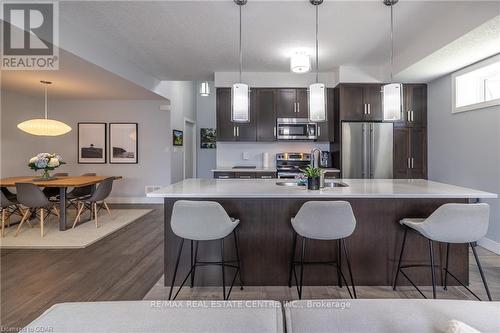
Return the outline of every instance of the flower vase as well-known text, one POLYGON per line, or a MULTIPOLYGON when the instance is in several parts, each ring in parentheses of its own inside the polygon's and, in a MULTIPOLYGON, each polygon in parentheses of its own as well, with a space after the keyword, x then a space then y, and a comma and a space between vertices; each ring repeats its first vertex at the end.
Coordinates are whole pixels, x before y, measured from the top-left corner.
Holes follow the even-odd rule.
POLYGON ((41 179, 46 180, 51 179, 51 177, 48 170, 46 169, 45 168, 41 176, 41 179))
POLYGON ((309 190, 319 190, 320 188, 320 177, 316 177, 312 178, 308 177, 307 182, 307 186, 309 190))

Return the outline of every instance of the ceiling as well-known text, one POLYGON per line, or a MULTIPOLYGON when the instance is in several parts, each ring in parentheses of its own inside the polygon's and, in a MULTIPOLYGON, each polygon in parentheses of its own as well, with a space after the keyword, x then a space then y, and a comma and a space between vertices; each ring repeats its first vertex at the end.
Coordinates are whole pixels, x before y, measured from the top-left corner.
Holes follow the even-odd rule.
POLYGON ((2 71, 1 76, 1 89, 22 92, 27 95, 43 97, 43 88, 39 80, 47 80, 53 82, 49 89, 49 95, 51 99, 163 99, 163 98, 135 84, 84 60, 66 51, 60 50, 60 57, 59 70, 39 71, 26 70, 22 71, 2 71))
MULTIPOLYGON (((232 1, 221 1, 69 1, 60 3, 60 14, 69 24, 96 32, 105 42, 108 47, 145 72, 159 80, 191 80, 212 79, 214 72, 238 71, 238 8, 232 1)), ((386 66, 389 55, 389 9, 379 1, 327 1, 319 7, 320 33, 320 71, 330 71, 342 65, 357 66, 386 66)), ((500 13, 500 1, 417 1, 401 0, 395 7, 395 61, 402 69, 413 64, 500 13)), ((250 1, 243 8, 243 23, 244 71, 263 72, 289 72, 289 54, 298 47, 314 51, 314 7, 307 1, 250 1)))

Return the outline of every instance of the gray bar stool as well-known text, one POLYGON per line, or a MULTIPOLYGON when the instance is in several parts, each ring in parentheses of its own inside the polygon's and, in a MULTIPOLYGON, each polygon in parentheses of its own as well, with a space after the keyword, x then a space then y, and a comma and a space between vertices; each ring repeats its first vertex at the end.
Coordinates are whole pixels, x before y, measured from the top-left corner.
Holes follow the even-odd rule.
POLYGON ((170 290, 168 299, 171 299, 178 268, 183 248, 184 240, 190 240, 191 244, 191 268, 181 284, 173 299, 174 301, 189 277, 191 277, 191 287, 193 287, 196 267, 201 266, 214 265, 221 266, 222 272, 222 279, 223 299, 228 300, 237 276, 239 276, 240 284, 240 288, 243 289, 243 283, 240 268, 240 259, 237 235, 235 230, 240 221, 230 217, 219 203, 208 201, 195 201, 179 200, 174 203, 171 219, 171 226, 173 233, 181 238, 170 290), (214 262, 198 261, 198 246, 199 241, 210 241, 213 240, 220 240, 221 246, 221 262, 214 262), (224 239, 232 233, 233 235, 236 254, 236 260, 226 261, 224 257, 224 239), (226 293, 225 267, 232 268, 236 270, 227 295, 226 293), (194 242, 196 243, 195 250, 193 251, 194 242))
POLYGON ((295 232, 290 263, 289 283, 290 288, 293 274, 300 300, 302 295, 304 265, 313 264, 323 264, 336 266, 339 287, 342 287, 342 279, 344 282, 351 298, 357 298, 347 247, 344 240, 354 232, 356 224, 356 220, 349 202, 343 201, 310 201, 303 204, 296 216, 290 220, 295 232), (337 240, 337 261, 313 262, 305 262, 306 240, 337 240), (341 259, 342 255, 342 247, 344 252, 349 273, 353 292, 351 292, 346 279, 342 271, 341 259), (297 240, 297 235, 302 236, 301 245, 301 252, 300 261, 295 261, 295 256, 297 240), (300 281, 298 281, 295 266, 300 265, 300 281))
POLYGON ((492 300, 490 292, 476 251, 477 241, 484 237, 487 233, 489 222, 489 205, 485 203, 471 204, 461 204, 452 203, 443 205, 437 209, 427 219, 409 218, 404 218, 399 223, 404 226, 404 235, 396 274, 393 287, 394 291, 396 289, 399 272, 412 284, 423 297, 427 298, 423 293, 413 282, 402 269, 413 267, 430 267, 432 280, 433 298, 436 299, 435 266, 433 245, 433 241, 446 243, 446 258, 444 270, 445 274, 443 288, 447 290, 447 279, 449 274, 453 278, 479 300, 482 300, 448 270, 450 244, 463 244, 468 243, 472 249, 488 299, 492 300), (430 265, 401 265, 405 247, 407 236, 409 229, 428 239, 429 247, 430 265))

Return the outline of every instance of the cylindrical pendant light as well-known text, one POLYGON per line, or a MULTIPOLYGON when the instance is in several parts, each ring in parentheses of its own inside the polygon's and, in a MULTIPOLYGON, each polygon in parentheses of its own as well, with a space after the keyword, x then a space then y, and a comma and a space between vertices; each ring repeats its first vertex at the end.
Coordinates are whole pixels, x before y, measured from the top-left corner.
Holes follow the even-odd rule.
POLYGON ((200 95, 205 97, 210 95, 210 88, 209 83, 205 81, 200 84, 200 95))
POLYGON ((57 136, 62 135, 71 131, 71 127, 64 123, 59 121, 48 118, 48 113, 47 86, 53 82, 45 81, 40 81, 44 86, 45 112, 45 118, 32 119, 19 123, 17 126, 19 129, 30 134, 40 136, 57 136))
POLYGON ((315 6, 316 28, 316 36, 315 40, 316 44, 315 50, 316 64, 316 83, 309 85, 309 120, 313 122, 323 122, 327 121, 326 104, 326 88, 324 84, 319 82, 318 78, 319 74, 319 65, 318 26, 318 6, 323 3, 323 0, 310 0, 310 3, 315 6))
POLYGON ((240 63, 239 72, 239 82, 233 84, 231 94, 231 121, 239 123, 246 123, 250 122, 250 99, 249 92, 250 94, 249 86, 242 82, 242 62, 243 58, 242 53, 242 6, 246 4, 248 0, 234 0, 235 4, 239 6, 239 65, 240 63))
POLYGON ((383 103, 383 113, 385 121, 398 121, 402 119, 402 111, 403 91, 403 87, 401 83, 394 83, 393 76, 393 69, 394 47, 394 36, 393 38, 394 30, 393 7, 399 0, 385 0, 383 1, 386 6, 390 6, 390 39, 391 43, 390 56, 390 83, 385 85, 382 87, 383 103))

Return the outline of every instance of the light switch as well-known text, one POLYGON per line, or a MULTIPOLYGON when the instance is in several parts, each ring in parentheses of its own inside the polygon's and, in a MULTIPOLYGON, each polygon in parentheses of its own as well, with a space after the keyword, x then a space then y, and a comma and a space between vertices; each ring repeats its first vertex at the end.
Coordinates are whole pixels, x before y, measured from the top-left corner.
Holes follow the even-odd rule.
POLYGON ((242 156, 243 160, 248 160, 249 158, 249 153, 247 152, 243 152, 242 156))

